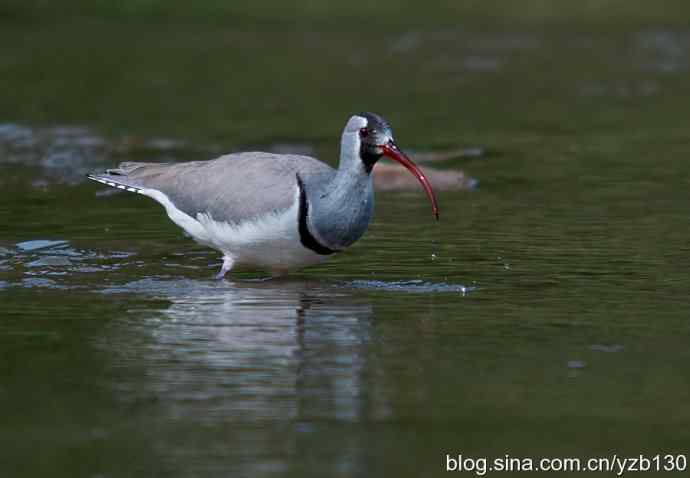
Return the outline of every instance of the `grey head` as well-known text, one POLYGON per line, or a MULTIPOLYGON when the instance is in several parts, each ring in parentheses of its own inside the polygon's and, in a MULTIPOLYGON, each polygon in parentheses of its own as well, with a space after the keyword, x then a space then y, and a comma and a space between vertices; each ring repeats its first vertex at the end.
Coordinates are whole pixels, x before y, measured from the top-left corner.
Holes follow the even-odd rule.
POLYGON ((394 140, 392 131, 386 120, 376 114, 367 112, 351 116, 342 133, 340 161, 336 174, 327 180, 305 180, 302 186, 308 200, 305 209, 309 211, 305 215, 303 230, 309 232, 316 242, 326 250, 339 251, 352 244, 364 234, 372 217, 373 211, 373 187, 371 173, 376 162, 385 156, 403 165, 416 176, 424 188, 432 204, 433 212, 438 220, 438 208, 432 188, 424 174, 397 146, 394 140))
POLYGON ((341 155, 339 167, 339 175, 355 176, 370 175, 377 161, 385 156, 405 166, 421 183, 432 205, 434 215, 438 218, 438 208, 436 199, 430 184, 426 177, 422 172, 400 149, 395 142, 392 130, 387 121, 380 115, 369 112, 364 112, 352 116, 347 123, 343 132, 341 143, 341 155))
POLYGON ((394 143, 392 130, 387 121, 379 115, 369 112, 363 112, 350 117, 344 129, 341 144, 341 150, 340 169, 349 171, 350 173, 361 172, 369 174, 378 160, 382 158, 384 154, 382 146, 390 143, 394 143))
POLYGON ((361 142, 360 151, 360 158, 364 164, 366 172, 370 172, 377 161, 382 158, 384 154, 382 146, 394 141, 392 129, 384 118, 374 113, 364 112, 357 115, 367 120, 367 125, 361 128, 359 132, 361 142))

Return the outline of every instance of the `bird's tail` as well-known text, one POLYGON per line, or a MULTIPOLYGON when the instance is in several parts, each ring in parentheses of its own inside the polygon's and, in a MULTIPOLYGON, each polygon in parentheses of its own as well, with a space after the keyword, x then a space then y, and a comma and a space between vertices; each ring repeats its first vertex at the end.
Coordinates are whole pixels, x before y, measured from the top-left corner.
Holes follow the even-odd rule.
POLYGON ((117 169, 110 169, 105 171, 107 172, 100 174, 88 174, 87 178, 114 188, 125 190, 131 192, 141 193, 144 188, 127 176, 126 172, 119 168, 117 169))

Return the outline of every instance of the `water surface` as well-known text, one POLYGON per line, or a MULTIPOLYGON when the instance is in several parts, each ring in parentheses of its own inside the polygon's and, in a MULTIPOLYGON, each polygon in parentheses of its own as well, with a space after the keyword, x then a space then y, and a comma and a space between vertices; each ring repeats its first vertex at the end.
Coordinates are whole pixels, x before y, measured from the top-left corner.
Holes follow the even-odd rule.
POLYGON ((424 15, 418 29, 396 27, 368 33, 372 40, 352 54, 362 32, 275 31, 269 18, 262 34, 202 20, 120 24, 117 14, 43 23, 16 6, 17 20, 1 31, 1 84, 14 92, 0 118, 0 400, 3 413, 0 461, 3 476, 434 476, 441 473, 445 453, 479 456, 588 456, 687 453, 690 440, 690 301, 688 293, 688 136, 690 32, 670 16, 652 25, 637 20, 624 24, 581 16, 563 28, 522 18, 509 28, 498 23, 476 28, 459 18, 432 21, 424 15), (296 147, 335 163, 338 135, 348 113, 369 108, 389 117, 401 146, 420 151, 468 151, 432 165, 479 179, 475 190, 440 192, 441 223, 433 221, 422 191, 380 191, 371 230, 352 249, 321 265, 278 280, 264 281, 262 272, 240 271, 216 282, 219 255, 186 239, 153 201, 85 183, 84 173, 126 160, 176 161, 202 159, 246 147, 293 151, 296 147), (383 63, 386 73, 376 82, 362 74, 383 63), (284 72, 283 88, 273 85, 274 71, 284 72), (52 54, 56 43, 65 56, 52 54))

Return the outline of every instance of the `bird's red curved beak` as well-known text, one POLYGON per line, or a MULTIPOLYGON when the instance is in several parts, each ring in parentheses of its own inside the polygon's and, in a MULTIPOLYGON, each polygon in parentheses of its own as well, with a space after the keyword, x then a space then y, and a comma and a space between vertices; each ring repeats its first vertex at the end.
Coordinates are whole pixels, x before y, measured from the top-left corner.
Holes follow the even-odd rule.
POLYGON ((384 155, 398 162, 408 169, 411 173, 415 175, 423 187, 432 205, 433 214, 434 214, 437 220, 439 220, 439 213, 437 201, 431 185, 426 177, 421 170, 417 167, 415 163, 411 160, 399 149, 395 143, 392 140, 381 146, 384 155))

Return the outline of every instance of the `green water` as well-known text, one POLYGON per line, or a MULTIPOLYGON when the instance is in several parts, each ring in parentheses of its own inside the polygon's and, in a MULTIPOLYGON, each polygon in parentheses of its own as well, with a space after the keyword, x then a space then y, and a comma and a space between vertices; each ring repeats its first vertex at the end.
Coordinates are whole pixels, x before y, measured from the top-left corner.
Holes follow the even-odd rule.
POLYGON ((12 0, 0 7, 0 348, 0 475, 4 477, 235 476, 441 476, 446 453, 478 457, 607 456, 690 452, 690 325, 688 211, 690 135, 690 9, 683 3, 614 2, 526 2, 523 9, 494 2, 398 8, 391 2, 361 9, 306 2, 304 9, 265 1, 248 10, 207 1, 188 13, 180 2, 69 3, 72 8, 12 0), (349 113, 372 110, 389 118, 400 146, 418 150, 477 148, 482 154, 433 164, 440 169, 460 169, 480 182, 474 191, 438 191, 442 222, 434 222, 422 191, 377 194, 376 216, 366 236, 346 253, 284 279, 260 282, 261 273, 241 271, 220 282, 212 279, 220 264, 218 255, 187 240, 154 202, 134 195, 111 194, 83 180, 84 173, 129 159, 167 161, 211 158, 226 150, 297 145, 334 164, 339 134, 349 113))

